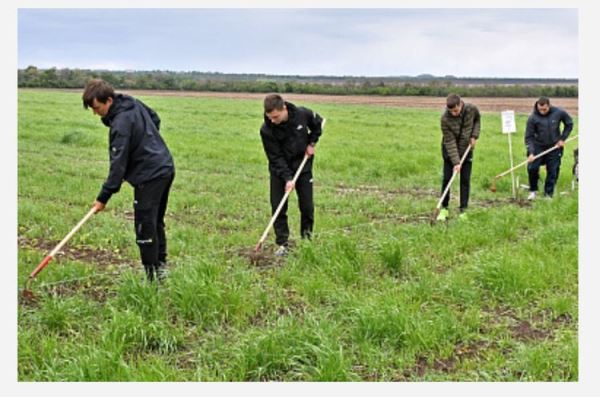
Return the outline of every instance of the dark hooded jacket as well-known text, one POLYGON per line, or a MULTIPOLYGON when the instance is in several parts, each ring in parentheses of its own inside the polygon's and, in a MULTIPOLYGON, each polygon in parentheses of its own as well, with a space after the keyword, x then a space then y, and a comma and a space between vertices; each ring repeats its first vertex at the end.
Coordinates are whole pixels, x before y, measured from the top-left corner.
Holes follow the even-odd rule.
MULTIPOLYGON (((263 147, 268 159, 270 173, 287 181, 292 180, 295 173, 304 158, 305 151, 308 145, 317 143, 322 133, 322 119, 320 115, 304 107, 296 107, 293 103, 285 102, 288 113, 288 121, 277 125, 272 123, 265 113, 264 122, 260 130, 263 147)), ((302 173, 312 171, 313 156, 305 164, 302 173)))
POLYGON ((441 117, 442 143, 442 149, 443 157, 450 160, 453 165, 458 165, 462 157, 470 142, 470 138, 478 139, 480 134, 480 114, 478 108, 474 105, 463 102, 463 107, 458 117, 456 117, 451 114, 450 110, 446 109, 441 117))
POLYGON ((538 153, 555 145, 560 140, 566 141, 573 128, 573 123, 572 119, 567 112, 560 108, 552 106, 551 105, 547 114, 543 115, 537 110, 537 100, 533 111, 529 117, 527 123, 525 135, 525 142, 527 149, 528 155, 538 153), (561 121, 564 125, 561 133, 560 129, 561 121))
POLYGON ((167 177, 174 173, 174 164, 173 159, 164 141, 159 133, 160 119, 154 111, 140 101, 130 96, 118 93, 114 98, 107 115, 102 118, 102 122, 110 128, 109 135, 109 146, 110 168, 108 176, 97 198, 101 203, 106 203, 114 193, 119 191, 124 179, 134 187, 138 185, 160 177, 167 177))

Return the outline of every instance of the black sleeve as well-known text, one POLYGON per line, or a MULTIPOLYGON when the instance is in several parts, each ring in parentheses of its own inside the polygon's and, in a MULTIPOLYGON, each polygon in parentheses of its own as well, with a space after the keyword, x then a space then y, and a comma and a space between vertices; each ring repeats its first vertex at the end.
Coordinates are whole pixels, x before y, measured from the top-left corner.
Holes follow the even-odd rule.
POLYGON ((287 181, 292 181, 294 173, 293 173, 288 166, 284 156, 283 151, 280 145, 263 127, 260 132, 264 150, 269 162, 270 167, 275 173, 279 177, 287 181))
POLYGON ((564 128, 561 135, 561 140, 565 141, 568 137, 572 130, 574 125, 573 122, 572 118, 570 116, 566 111, 562 111, 561 118, 561 119, 564 124, 564 128))
POLYGON ((143 107, 146 110, 150 116, 158 131, 159 129, 160 131, 160 123, 161 121, 157 113, 152 109, 141 101, 137 100, 143 107))
POLYGON ((309 144, 316 144, 322 134, 322 128, 323 118, 318 114, 308 109, 306 109, 308 119, 307 120, 307 125, 310 131, 309 138, 309 144))
POLYGON ((103 185, 96 200, 106 204, 112 195, 120 190, 128 164, 131 133, 131 128, 124 123, 120 123, 122 124, 115 128, 111 127, 110 134, 110 167, 108 176, 103 185))
POLYGON ((527 150, 527 155, 534 154, 535 154, 534 147, 534 143, 535 123, 532 116, 530 116, 527 121, 526 129, 525 134, 525 143, 527 150))

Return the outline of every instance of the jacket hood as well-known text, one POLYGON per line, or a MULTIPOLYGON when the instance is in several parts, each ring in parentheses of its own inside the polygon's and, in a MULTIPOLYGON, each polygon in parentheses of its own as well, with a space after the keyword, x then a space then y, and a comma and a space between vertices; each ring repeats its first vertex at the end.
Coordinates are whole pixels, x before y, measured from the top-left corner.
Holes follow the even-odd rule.
POLYGON ((116 94, 113 100, 113 102, 109 109, 108 114, 101 119, 106 126, 110 126, 111 123, 115 116, 122 112, 130 110, 135 106, 135 99, 129 95, 121 94, 116 94))
MULTIPOLYGON (((296 106, 290 102, 284 101, 286 107, 288 111, 288 121, 294 118, 297 110, 296 106)), ((265 112, 264 117, 265 124, 269 127, 273 127, 277 125, 275 124, 274 124, 270 121, 265 112)), ((287 123, 287 121, 284 123, 283 124, 287 123)))

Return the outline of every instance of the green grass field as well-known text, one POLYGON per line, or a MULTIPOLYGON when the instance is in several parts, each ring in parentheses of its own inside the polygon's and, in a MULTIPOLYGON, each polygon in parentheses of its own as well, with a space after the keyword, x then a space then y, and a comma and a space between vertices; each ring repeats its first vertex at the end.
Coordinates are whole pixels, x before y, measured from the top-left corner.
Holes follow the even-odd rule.
MULTIPOLYGON (((157 289, 144 281, 133 229, 132 189, 126 183, 102 213, 93 217, 31 284, 39 301, 18 303, 18 378, 24 381, 578 381, 578 192, 571 190, 572 151, 577 141, 567 146, 554 200, 512 201, 510 175, 498 181, 496 194, 488 190, 493 176, 509 168, 508 145, 497 113, 482 113, 482 130, 474 158, 469 221, 457 220, 458 183, 453 184, 450 220, 431 227, 429 217, 439 200, 442 164, 440 147, 439 110, 396 109, 371 106, 301 103, 328 119, 315 159, 315 238, 309 243, 299 240, 299 215, 294 194, 288 211, 294 250, 285 261, 266 260, 254 265, 244 254, 253 248, 270 219, 267 164, 258 131, 262 121, 261 101, 145 96, 140 98, 162 116, 161 132, 173 154, 177 169, 166 218, 170 265, 170 278, 157 289)), ((19 92, 18 126, 18 281, 20 290, 31 271, 89 210, 108 171, 108 129, 89 111, 83 111, 79 93, 23 90, 19 92)), ((512 137, 516 163, 524 160, 523 129, 527 114, 517 114, 519 133, 512 137)), ((521 184, 528 184, 525 167, 516 172, 521 184)), ((272 231, 265 250, 274 247, 272 231)))

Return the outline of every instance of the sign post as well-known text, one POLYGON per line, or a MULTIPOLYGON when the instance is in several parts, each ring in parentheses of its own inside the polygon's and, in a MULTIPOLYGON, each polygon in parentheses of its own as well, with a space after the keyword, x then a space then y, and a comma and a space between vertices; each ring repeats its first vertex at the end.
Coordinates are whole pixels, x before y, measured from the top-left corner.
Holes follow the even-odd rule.
MULTIPOLYGON (((502 133, 507 134, 508 136, 509 151, 510 163, 510 167, 513 168, 513 159, 512 150, 511 135, 516 132, 515 113, 511 110, 501 111, 502 125, 502 133)), ((516 199, 516 195, 515 178, 514 171, 511 171, 512 191, 513 199, 516 199)))

